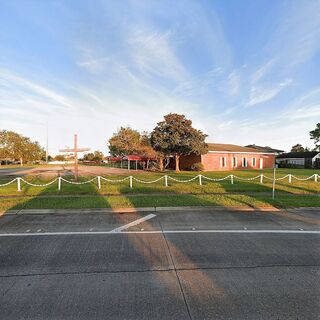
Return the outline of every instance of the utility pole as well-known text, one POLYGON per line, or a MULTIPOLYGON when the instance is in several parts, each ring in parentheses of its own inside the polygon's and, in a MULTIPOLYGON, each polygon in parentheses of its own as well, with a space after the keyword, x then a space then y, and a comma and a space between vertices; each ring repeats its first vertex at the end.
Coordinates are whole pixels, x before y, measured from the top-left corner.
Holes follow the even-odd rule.
POLYGON ((48 165, 48 154, 49 156, 48 151, 48 120, 46 123, 46 162, 48 165))

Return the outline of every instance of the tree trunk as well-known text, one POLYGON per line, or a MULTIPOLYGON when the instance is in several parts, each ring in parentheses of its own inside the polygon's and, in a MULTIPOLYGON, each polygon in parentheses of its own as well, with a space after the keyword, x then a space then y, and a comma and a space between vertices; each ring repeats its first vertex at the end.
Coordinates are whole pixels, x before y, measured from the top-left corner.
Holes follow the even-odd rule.
POLYGON ((179 162, 180 158, 180 156, 181 155, 177 154, 175 156, 175 170, 176 172, 180 172, 179 162))
POLYGON ((158 160, 159 164, 159 168, 161 172, 162 171, 164 170, 163 160, 164 160, 162 156, 159 156, 158 160))
POLYGON ((20 158, 20 166, 23 166, 23 160, 24 159, 20 158))

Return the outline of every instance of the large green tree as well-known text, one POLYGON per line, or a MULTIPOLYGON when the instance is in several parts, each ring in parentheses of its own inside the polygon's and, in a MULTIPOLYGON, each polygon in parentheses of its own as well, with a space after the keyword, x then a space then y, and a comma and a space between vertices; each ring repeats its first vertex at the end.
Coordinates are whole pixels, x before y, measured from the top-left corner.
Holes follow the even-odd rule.
POLYGON ((121 127, 109 140, 109 149, 110 153, 114 156, 123 156, 131 154, 136 154, 140 155, 153 156, 155 153, 150 144, 150 137, 148 133, 144 131, 141 135, 137 130, 135 130, 129 127, 121 127))
POLYGON ((293 146, 292 145, 291 152, 304 152, 309 150, 306 150, 301 144, 297 144, 293 146))
MULTIPOLYGON (((151 145, 160 155, 167 156, 171 156, 175 157, 175 168, 177 172, 180 171, 180 157, 183 155, 188 155, 192 153, 197 154, 204 154, 207 150, 207 146, 205 142, 206 135, 203 132, 192 127, 192 121, 187 119, 184 115, 173 113, 164 116, 164 121, 159 122, 152 132, 151 135, 151 145)), ((164 167, 161 164, 160 168, 164 167)))
POLYGON ((314 130, 310 131, 310 139, 314 140, 314 142, 316 146, 315 150, 320 150, 320 123, 317 123, 316 128, 314 130))
POLYGON ((39 144, 37 141, 33 141, 29 138, 12 131, 1 130, 0 133, 0 158, 5 159, 10 159, 19 160, 21 165, 26 162, 32 162, 41 160, 45 156, 45 152, 43 148, 39 144))

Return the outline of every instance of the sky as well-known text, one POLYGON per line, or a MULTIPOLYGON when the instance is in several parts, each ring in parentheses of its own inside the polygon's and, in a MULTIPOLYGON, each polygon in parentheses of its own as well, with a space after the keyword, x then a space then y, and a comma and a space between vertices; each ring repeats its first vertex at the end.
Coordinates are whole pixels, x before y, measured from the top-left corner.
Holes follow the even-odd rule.
POLYGON ((49 132, 49 154, 56 155, 59 149, 73 146, 73 133, 79 134, 79 147, 88 147, 108 153, 107 141, 122 126, 129 126, 140 131, 151 131, 164 115, 172 112, 184 114, 193 121, 193 126, 208 134, 207 142, 237 144, 241 145, 254 144, 289 150, 296 142, 313 148, 309 133, 320 120, 320 0, 193 0, 130 0, 126 1, 108 0, 1 0, 0 5, 0 129, 16 131, 46 145, 46 124, 49 132))

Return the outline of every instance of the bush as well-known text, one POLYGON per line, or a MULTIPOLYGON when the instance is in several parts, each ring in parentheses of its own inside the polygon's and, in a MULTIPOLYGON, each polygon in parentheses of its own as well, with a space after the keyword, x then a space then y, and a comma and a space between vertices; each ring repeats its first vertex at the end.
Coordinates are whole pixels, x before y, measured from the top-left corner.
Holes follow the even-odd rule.
POLYGON ((204 170, 204 166, 203 164, 198 162, 199 163, 195 163, 191 166, 191 170, 194 171, 202 171, 204 170))

